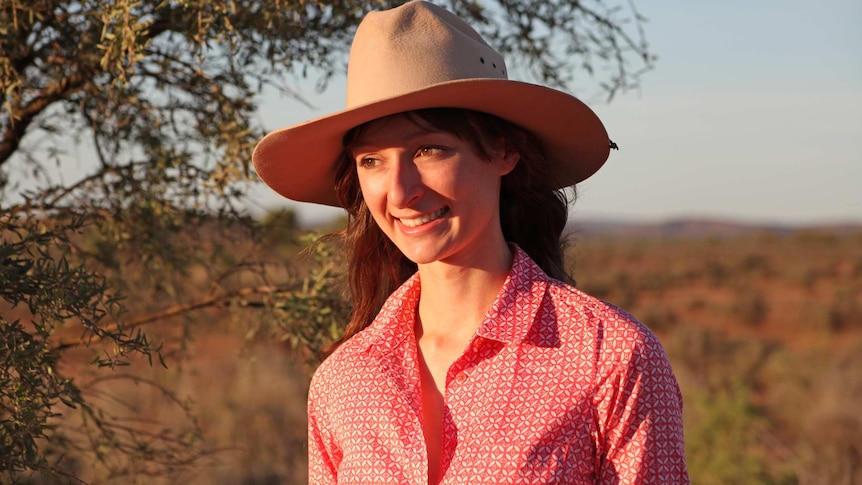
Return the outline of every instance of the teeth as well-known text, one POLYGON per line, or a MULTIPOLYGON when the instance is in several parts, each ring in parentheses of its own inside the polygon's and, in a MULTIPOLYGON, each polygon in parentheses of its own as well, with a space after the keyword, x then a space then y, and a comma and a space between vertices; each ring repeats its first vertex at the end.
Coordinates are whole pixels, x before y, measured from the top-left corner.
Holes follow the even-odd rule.
POLYGON ((408 227, 416 227, 420 225, 425 224, 434 220, 438 219, 448 211, 445 207, 433 213, 410 219, 400 219, 402 224, 408 227))

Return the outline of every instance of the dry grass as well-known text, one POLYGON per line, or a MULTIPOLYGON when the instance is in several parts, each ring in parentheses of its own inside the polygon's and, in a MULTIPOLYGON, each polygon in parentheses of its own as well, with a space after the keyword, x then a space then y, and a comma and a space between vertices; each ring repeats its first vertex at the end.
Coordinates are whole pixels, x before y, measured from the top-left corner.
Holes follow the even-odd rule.
POLYGON ((802 231, 784 237, 766 233, 730 238, 674 239, 583 239, 574 251, 580 287, 626 308, 656 331, 666 347, 686 398, 685 417, 689 464, 694 483, 802 483, 862 483, 862 288, 862 233, 826 233, 802 231))
MULTIPOLYGON (((583 238, 571 252, 580 288, 625 308, 653 328, 665 344, 683 389, 689 462, 693 483, 862 483, 862 323, 862 234, 827 234, 804 232, 783 236, 764 234, 726 238, 679 239, 583 238)), ((163 386, 189 402, 202 434, 200 444, 214 452, 194 465, 173 471, 162 483, 305 484, 305 396, 310 369, 282 346, 262 334, 247 342, 246 331, 255 327, 255 309, 213 308, 150 326, 149 333, 167 342, 168 368, 132 365, 133 374, 163 386)), ((102 390, 114 409, 175 426, 186 425, 176 406, 151 387, 117 379, 102 390)), ((97 483, 128 483, 129 479, 105 480, 91 474, 87 461, 78 461, 78 472, 97 483)), ((135 308, 159 308, 159 301, 135 301, 135 308)), ((235 273, 233 284, 258 284, 235 273)), ((191 298, 211 290, 202 287, 184 292, 191 298)), ((205 281, 197 267, 192 285, 205 281)), ((140 483, 160 483, 145 476, 140 483)))

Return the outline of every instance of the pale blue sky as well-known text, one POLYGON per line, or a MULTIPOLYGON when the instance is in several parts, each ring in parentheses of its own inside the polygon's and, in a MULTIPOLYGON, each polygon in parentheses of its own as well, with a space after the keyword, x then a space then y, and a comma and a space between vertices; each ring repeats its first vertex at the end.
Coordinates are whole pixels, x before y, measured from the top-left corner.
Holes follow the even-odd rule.
MULTIPOLYGON (((609 217, 637 221, 658 221, 684 217, 704 217, 780 223, 862 222, 862 0, 783 0, 700 2, 678 0, 640 1, 637 7, 648 17, 647 38, 659 58, 654 70, 643 77, 641 89, 604 103, 594 87, 575 94, 590 103, 621 148, 596 175, 579 186, 580 195, 573 212, 575 218, 609 217)), ((310 110, 291 100, 270 95, 260 116, 269 130, 340 110, 344 103, 343 80, 339 79, 323 95, 316 95, 310 85, 301 92, 317 106, 310 110)), ((305 221, 340 213, 309 204, 293 204, 305 221)), ((273 208, 286 204, 261 187, 258 207, 273 208)))

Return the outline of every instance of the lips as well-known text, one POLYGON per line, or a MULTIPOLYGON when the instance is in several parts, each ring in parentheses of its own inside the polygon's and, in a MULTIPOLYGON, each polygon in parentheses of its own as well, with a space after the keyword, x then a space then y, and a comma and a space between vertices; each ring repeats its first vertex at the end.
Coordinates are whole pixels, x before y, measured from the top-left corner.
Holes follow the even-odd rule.
POLYGON ((400 218, 399 221, 405 226, 410 228, 417 227, 435 220, 439 219, 449 211, 448 207, 444 207, 432 213, 413 218, 400 218))

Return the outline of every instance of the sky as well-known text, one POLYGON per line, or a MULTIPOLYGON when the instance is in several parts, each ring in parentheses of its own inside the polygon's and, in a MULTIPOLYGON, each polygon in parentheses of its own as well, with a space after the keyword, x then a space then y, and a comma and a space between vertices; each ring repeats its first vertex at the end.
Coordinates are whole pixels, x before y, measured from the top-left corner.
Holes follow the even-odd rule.
MULTIPOLYGON (((578 199, 571 212, 575 219, 609 219, 634 222, 658 222, 686 218, 705 218, 788 225, 841 223, 862 223, 862 3, 858 0, 777 0, 701 2, 679 0, 639 1, 635 5, 649 19, 645 26, 647 39, 658 59, 654 69, 642 77, 640 88, 605 102, 594 90, 575 94, 587 102, 602 119, 612 139, 620 146, 596 175, 578 185, 578 199)), ((311 83, 297 88, 315 107, 307 108, 293 100, 270 94, 260 114, 267 129, 279 128, 341 110, 344 105, 344 79, 336 79, 324 93, 316 94, 311 83)), ((312 223, 341 214, 340 210, 285 201, 261 186, 254 203, 257 211, 286 207, 295 209, 303 222, 312 223)))

